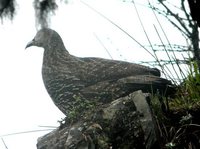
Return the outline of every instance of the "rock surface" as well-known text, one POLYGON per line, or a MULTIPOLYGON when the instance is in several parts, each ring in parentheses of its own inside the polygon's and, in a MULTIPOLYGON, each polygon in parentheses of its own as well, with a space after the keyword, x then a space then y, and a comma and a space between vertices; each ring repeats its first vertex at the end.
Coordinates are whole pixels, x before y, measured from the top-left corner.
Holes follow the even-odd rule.
POLYGON ((80 119, 69 124, 64 124, 55 130, 42 137, 38 139, 37 148, 40 149, 107 149, 111 148, 116 149, 147 149, 154 148, 158 147, 158 135, 156 131, 157 130, 154 119, 151 112, 150 108, 147 102, 148 96, 140 91, 136 91, 128 96, 117 99, 110 103, 97 108, 95 111, 96 112, 92 111, 85 116, 80 119))

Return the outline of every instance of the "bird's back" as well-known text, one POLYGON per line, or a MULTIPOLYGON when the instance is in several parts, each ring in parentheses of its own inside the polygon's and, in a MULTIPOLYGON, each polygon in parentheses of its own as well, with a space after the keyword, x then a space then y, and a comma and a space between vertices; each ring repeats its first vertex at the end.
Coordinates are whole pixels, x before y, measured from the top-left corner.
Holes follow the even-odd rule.
POLYGON ((111 60, 107 59, 90 57, 86 58, 82 58, 71 56, 73 60, 72 60, 70 64, 68 62, 64 63, 63 67, 69 67, 73 74, 83 81, 87 82, 89 84, 88 85, 97 83, 98 82, 104 81, 108 80, 108 81, 112 80, 116 80, 122 78, 130 76, 141 75, 147 75, 160 76, 160 73, 158 69, 150 68, 146 66, 141 65, 127 62, 123 61, 111 60))

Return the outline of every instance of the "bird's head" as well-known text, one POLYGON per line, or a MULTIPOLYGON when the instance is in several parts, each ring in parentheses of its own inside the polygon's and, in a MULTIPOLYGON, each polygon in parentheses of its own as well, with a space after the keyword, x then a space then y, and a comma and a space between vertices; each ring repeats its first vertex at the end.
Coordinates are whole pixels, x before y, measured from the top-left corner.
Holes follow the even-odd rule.
POLYGON ((25 48, 27 48, 33 46, 43 47, 46 51, 46 49, 50 49, 58 44, 63 44, 62 40, 58 33, 55 31, 51 29, 47 28, 42 28, 44 29, 40 29, 32 40, 29 42, 28 43, 25 48))

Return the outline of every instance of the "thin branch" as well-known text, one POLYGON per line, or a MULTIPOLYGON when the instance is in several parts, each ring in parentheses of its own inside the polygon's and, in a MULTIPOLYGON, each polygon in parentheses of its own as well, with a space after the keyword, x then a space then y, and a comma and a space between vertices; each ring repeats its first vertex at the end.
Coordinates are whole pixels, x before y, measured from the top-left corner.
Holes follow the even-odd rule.
POLYGON ((8 148, 3 138, 1 138, 2 141, 6 149, 8 149, 8 148))
MULTIPOLYGON (((164 70, 161 64, 160 63, 158 58, 155 52, 149 37, 148 37, 147 33, 143 24, 140 16, 135 3, 134 0, 132 2, 134 5, 135 10, 138 17, 140 23, 144 32, 147 39, 153 52, 154 52, 154 55, 155 61, 156 59, 158 64, 162 70, 162 72, 164 72, 164 70)), ((166 78, 166 74, 164 73, 162 73, 165 75, 166 78)))
MULTIPOLYGON (((169 40, 160 22, 156 14, 152 8, 152 10, 154 15, 162 31, 164 35, 166 40, 167 40, 169 46, 172 51, 173 56, 174 58, 173 59, 175 60, 177 59, 173 49, 169 40)), ((170 55, 169 57, 169 52, 166 48, 166 47, 162 41, 162 39, 160 37, 158 32, 156 28, 155 28, 160 40, 161 40, 162 43, 164 47, 164 49, 170 61, 172 62, 170 55)), ((180 67, 178 63, 176 63, 177 66, 181 74, 182 77, 184 77, 186 76, 182 73, 181 72, 182 72, 180 67)), ((175 69, 174 65, 172 63, 172 67, 177 77, 178 78, 179 78, 178 74, 175 69)), ((149 0, 148 2, 150 3, 149 0)), ((176 62, 178 61, 176 61, 174 61, 176 62)))
POLYGON ((186 26, 184 22, 184 20, 189 21, 186 19, 181 18, 178 14, 173 13, 164 3, 159 1, 161 5, 165 8, 166 12, 164 11, 162 11, 149 3, 150 8, 153 9, 165 17, 166 17, 167 20, 175 27, 184 35, 188 38, 190 38, 190 35, 191 33, 186 26), (174 21, 169 18, 169 14, 170 15, 176 19, 179 24, 178 26, 176 23, 174 23, 174 21), (179 27, 180 24, 181 27, 179 27))
POLYGON ((189 26, 193 26, 192 21, 192 20, 189 13, 187 13, 186 9, 184 4, 185 0, 181 0, 181 6, 186 17, 188 21, 189 25, 189 26))
POLYGON ((56 126, 47 126, 39 125, 38 127, 48 128, 52 128, 56 129, 58 127, 56 126))
POLYGON ((100 12, 93 8, 93 7, 86 3, 81 0, 80 2, 92 10, 106 20, 116 27, 124 33, 139 45, 145 50, 154 58, 156 59, 154 55, 150 52, 149 51, 148 49, 147 49, 138 41, 126 31, 123 29, 118 25, 104 15, 100 12))
MULTIPOLYGON (((161 43, 162 43, 163 46, 164 44, 160 35, 155 25, 153 25, 156 32, 159 38, 161 43)), ((167 58, 168 56, 170 63, 172 61, 170 56, 165 47, 164 45, 165 53, 167 54, 167 58)), ((176 74, 177 78, 178 76, 178 75, 175 69, 173 64, 171 64, 173 69, 176 74)), ((168 67, 166 67, 168 71, 169 71, 172 76, 173 76, 172 72, 170 71, 168 67)), ((171 80, 171 77, 170 78, 171 80)))
MULTIPOLYGON (((160 60, 160 63, 164 66, 171 64, 178 64, 176 63, 183 64, 188 64, 189 62, 190 61, 181 60, 177 59, 172 61, 166 60, 160 60)), ((156 66, 158 65, 157 61, 139 61, 140 64, 148 64, 155 67, 156 66)))
POLYGON ((169 18, 167 13, 163 11, 162 11, 157 8, 153 6, 149 6, 152 8, 150 9, 153 9, 157 12, 162 15, 175 27, 184 35, 182 36, 186 36, 188 39, 189 35, 186 33, 188 32, 186 32, 182 29, 180 28, 182 27, 180 27, 169 18))
POLYGON ((93 33, 95 37, 97 40, 105 50, 111 59, 113 59, 113 58, 109 51, 103 43, 95 33, 93 33))
POLYGON ((167 11, 170 15, 174 17, 183 28, 187 33, 188 35, 192 34, 190 32, 183 21, 182 20, 178 15, 178 14, 173 13, 163 2, 164 1, 160 1, 160 3, 167 11))
POLYGON ((166 48, 168 52, 181 52, 186 53, 184 52, 193 51, 190 49, 188 49, 188 46, 181 45, 175 44, 170 44, 172 43, 163 45, 156 44, 152 45, 154 46, 154 51, 163 51, 164 50, 163 47, 164 45, 165 47, 166 48), (161 49, 155 49, 155 47, 159 48, 161 49))
POLYGON ((3 137, 15 135, 23 134, 36 132, 47 131, 56 130, 54 129, 43 129, 41 130, 35 130, 25 131, 13 133, 1 135, 0 137, 3 137))

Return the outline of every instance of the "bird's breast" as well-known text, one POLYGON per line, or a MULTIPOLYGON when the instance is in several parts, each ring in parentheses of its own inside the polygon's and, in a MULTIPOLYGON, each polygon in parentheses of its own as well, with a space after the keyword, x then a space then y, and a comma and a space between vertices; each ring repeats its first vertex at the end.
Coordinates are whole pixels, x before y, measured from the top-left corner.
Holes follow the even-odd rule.
POLYGON ((66 72, 62 72, 58 71, 55 69, 47 67, 43 67, 42 72, 43 81, 46 89, 49 94, 54 102, 55 103, 60 103, 60 102, 69 100, 73 98, 73 95, 77 94, 85 85, 83 81, 82 81, 71 73, 70 71, 66 72))

